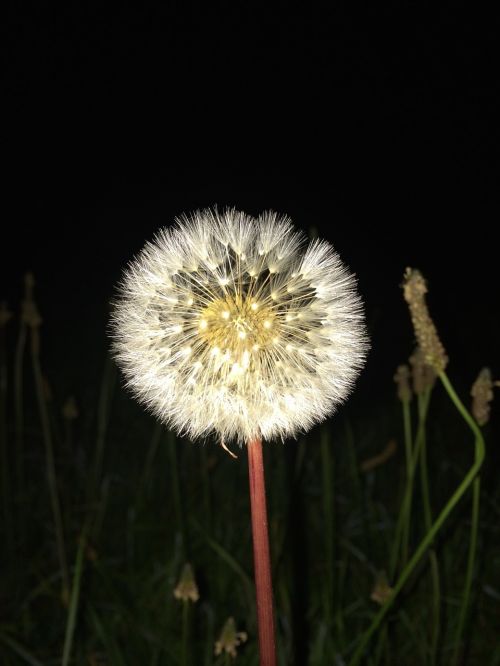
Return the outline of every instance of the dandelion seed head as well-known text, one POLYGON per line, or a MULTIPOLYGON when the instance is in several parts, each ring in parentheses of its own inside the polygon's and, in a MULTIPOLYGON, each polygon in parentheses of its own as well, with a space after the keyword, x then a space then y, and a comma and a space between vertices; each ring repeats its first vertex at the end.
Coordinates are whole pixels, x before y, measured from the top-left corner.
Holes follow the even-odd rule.
POLYGON ((132 391, 155 415, 182 434, 195 438, 214 433, 224 441, 247 442, 256 437, 270 439, 294 436, 327 417, 347 397, 365 360, 368 345, 361 300, 357 294, 355 280, 328 242, 315 240, 306 248, 303 235, 294 229, 289 219, 268 211, 256 219, 235 210, 204 210, 178 218, 174 226, 160 230, 126 269, 112 318, 113 350, 132 391))

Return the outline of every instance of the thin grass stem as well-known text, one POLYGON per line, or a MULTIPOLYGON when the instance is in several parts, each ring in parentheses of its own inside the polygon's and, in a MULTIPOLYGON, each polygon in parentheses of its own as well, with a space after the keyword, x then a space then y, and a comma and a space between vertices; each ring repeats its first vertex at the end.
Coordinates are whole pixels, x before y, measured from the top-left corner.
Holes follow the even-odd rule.
POLYGON ((63 603, 67 603, 69 591, 69 579, 60 503, 58 494, 53 443, 49 416, 47 408, 43 379, 39 358, 39 332, 37 326, 32 326, 31 331, 31 356, 43 437, 45 447, 46 467, 50 498, 54 522, 57 550, 63 586, 62 591, 62 597, 63 603))
POLYGON ((185 600, 182 603, 182 632, 181 655, 181 666, 188 666, 188 652, 189 630, 189 601, 185 600))
POLYGON ((322 494, 323 502, 323 512, 325 523, 324 537, 325 541, 326 579, 326 584, 323 591, 325 610, 325 618, 330 633, 332 626, 332 621, 334 597, 334 572, 335 568, 334 537, 334 500, 333 491, 334 481, 333 462, 330 449, 331 444, 330 441, 329 432, 326 427, 322 427, 320 439, 321 449, 322 479, 323 490, 322 494))
POLYGON ((5 529, 5 540, 6 548, 10 561, 12 558, 13 536, 12 523, 12 514, 10 508, 11 485, 9 455, 7 419, 7 387, 8 381, 6 345, 6 328, 3 321, 0 325, 0 456, 1 476, 2 498, 3 522, 5 529))
MULTIPOLYGON (((419 429, 422 440, 420 456, 420 467, 421 487, 424 521, 424 527, 427 532, 430 530, 432 523, 432 515, 428 477, 427 454, 426 420, 428 411, 428 407, 430 399, 431 389, 429 389, 418 395, 419 429)), ((432 618, 431 639, 430 660, 431 666, 436 666, 438 647, 441 627, 441 586, 440 581, 439 566, 435 550, 431 549, 429 553, 429 558, 431 570, 432 592, 432 618)))
POLYGON ((189 545, 186 521, 185 516, 180 487, 180 481, 179 466, 177 454, 177 439, 175 435, 172 431, 168 431, 167 437, 168 441, 168 448, 170 460, 171 477, 172 491, 174 507, 178 528, 180 532, 182 540, 182 546, 183 556, 185 561, 189 561, 189 545))
POLYGON ((448 394, 463 417, 476 436, 476 453, 474 462, 468 472, 436 519, 431 528, 425 536, 401 574, 393 589, 392 595, 375 616, 370 626, 363 636, 348 666, 356 666, 363 657, 368 643, 391 607, 401 590, 448 517, 457 504, 472 484, 480 469, 484 459, 484 441, 478 427, 458 397, 444 372, 440 371, 439 376, 448 394))
POLYGON ((413 487, 414 471, 412 431, 411 423, 410 400, 403 400, 404 434, 406 462, 406 500, 404 504, 404 512, 402 524, 401 551, 401 560, 403 567, 408 560, 411 519, 411 514, 413 491, 413 487))
POLYGON ((91 501, 95 501, 97 497, 99 487, 102 473, 105 443, 108 429, 110 414, 110 407, 116 376, 116 372, 114 364, 108 356, 105 363, 98 404, 97 431, 96 445, 94 463, 91 479, 91 483, 89 495, 91 501))
POLYGON ((86 543, 86 529, 84 528, 80 537, 76 558, 69 606, 62 660, 62 666, 68 666, 72 652, 76 620, 78 611, 83 567, 83 562, 86 543))
POLYGON ((480 502, 480 477, 478 476, 474 481, 472 489, 472 509, 470 539, 468 553, 466 575, 461 599, 461 603, 458 622, 456 627, 454 639, 455 647, 452 664, 459 664, 462 637, 464 633, 469 609, 473 576, 474 572, 475 559, 477 548, 480 502))
MULTIPOLYGON (((473 485, 471 530, 467 566, 461 606, 455 634, 455 648, 452 663, 457 665, 460 655, 461 641, 466 622, 469 605, 477 545, 477 539, 479 519, 480 497, 480 479, 479 474, 475 479, 473 485)), ((485 451, 484 439, 479 427, 456 393, 445 373, 441 372, 439 376, 450 398, 475 435, 475 465, 480 468, 484 459, 485 451)))
MULTIPOLYGON (((19 334, 17 341, 14 360, 14 374, 13 378, 14 398, 15 432, 16 460, 17 494, 21 505, 24 498, 25 483, 24 464, 24 412, 23 387, 24 365, 24 358, 27 336, 27 324, 21 319, 19 334)), ((22 510, 20 511, 21 519, 19 526, 21 531, 23 530, 23 518, 24 514, 22 510)))

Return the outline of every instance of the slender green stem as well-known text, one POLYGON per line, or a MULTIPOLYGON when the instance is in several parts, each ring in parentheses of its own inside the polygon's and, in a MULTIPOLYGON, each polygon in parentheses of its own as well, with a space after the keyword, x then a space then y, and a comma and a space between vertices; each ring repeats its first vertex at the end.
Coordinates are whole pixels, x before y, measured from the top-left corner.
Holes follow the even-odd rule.
POLYGON ((168 439, 168 446, 170 458, 171 478, 174 506, 177 522, 177 526, 180 532, 182 539, 182 545, 184 560, 188 561, 189 548, 186 523, 183 509, 181 492, 180 487, 180 481, 179 468, 177 454, 177 442, 175 434, 170 430, 167 435, 168 439))
POLYGON ((41 423, 46 457, 46 470, 55 529, 57 549, 63 584, 62 595, 63 602, 67 601, 69 590, 69 579, 60 503, 57 486, 57 480, 55 467, 54 450, 49 416, 47 408, 42 373, 39 360, 39 334, 38 327, 34 326, 31 331, 31 356, 41 423))
MULTIPOLYGON (((25 322, 21 321, 20 329, 16 347, 14 363, 14 375, 13 379, 14 389, 15 438, 16 446, 16 467, 18 491, 18 496, 23 502, 24 494, 24 417, 23 394, 23 379, 24 357, 27 335, 27 327, 25 322)), ((21 511, 21 516, 25 513, 21 511)))
POLYGON ((181 666, 188 666, 188 651, 189 629, 189 601, 185 599, 182 603, 182 635, 181 658, 181 666))
POLYGON ((411 518, 411 512, 413 492, 414 467, 413 458, 413 448, 411 422, 410 404, 410 400, 404 400, 403 405, 405 450, 406 458, 406 471, 407 475, 406 484, 406 499, 404 505, 404 510, 402 534, 401 552, 402 564, 404 566, 408 559, 411 518))
POLYGON ((212 496, 211 481, 209 469, 209 462, 207 454, 207 449, 205 445, 200 446, 202 484, 205 509, 205 516, 207 531, 211 534, 212 524, 212 496))
POLYGON ((437 556, 435 550, 431 549, 429 554, 433 592, 433 602, 432 606, 433 610, 433 621, 431 645, 431 666, 435 665, 437 661, 438 648, 441 628, 441 591, 439 567, 437 556))
POLYGON ((413 483, 413 457, 411 427, 410 406, 410 400, 402 400, 406 465, 406 481, 403 499, 398 517, 389 564, 389 578, 392 580, 396 572, 400 553, 404 553, 406 543, 406 560, 407 556, 409 528, 407 524, 409 521, 409 515, 411 511, 411 498, 413 483))
MULTIPOLYGON (((420 457, 421 488, 424 520, 424 526, 427 533, 430 529, 432 524, 432 515, 428 477, 427 458, 426 420, 428 405, 430 397, 430 390, 425 391, 427 392, 418 394, 419 428, 421 432, 422 443, 420 457)), ((431 569, 433 608, 432 619, 431 658, 430 657, 431 666, 436 664, 438 644, 440 635, 441 615, 441 591, 438 560, 434 548, 429 553, 429 557, 431 569)))
POLYGON ((3 321, 0 325, 0 457, 2 496, 3 518, 5 529, 5 541, 10 560, 12 556, 12 517, 9 505, 10 503, 10 474, 7 420, 7 375, 5 327, 3 321))
POLYGON ((478 527, 479 521, 480 495, 480 477, 478 476, 474 481, 472 491, 472 506, 471 529, 465 580, 462 594, 459 618, 455 632, 455 648, 452 664, 459 664, 461 641, 466 623, 469 607, 474 569, 475 559, 477 548, 478 527))
MULTIPOLYGON (((356 504, 359 508, 362 508, 364 504, 362 483, 359 466, 356 453, 356 448, 354 440, 354 433, 350 422, 346 417, 345 424, 345 433, 347 444, 351 480, 353 483, 354 492, 356 504)), ((364 522, 364 530, 365 536, 368 530, 366 523, 366 511, 362 511, 362 514, 364 522)))
POLYGON ((324 426, 321 431, 321 457, 322 467, 323 495, 323 507, 325 531, 325 557, 327 566, 326 571, 326 588, 324 592, 326 622, 330 632, 331 630, 332 612, 334 596, 334 572, 335 568, 334 553, 334 529, 333 462, 330 449, 331 444, 328 430, 324 426))
POLYGON ((144 465, 138 484, 137 494, 138 498, 137 503, 140 505, 143 499, 143 495, 146 491, 146 489, 153 465, 154 461, 156 457, 163 432, 163 424, 159 421, 155 421, 155 425, 148 449, 144 465))
POLYGON ((473 464, 464 478, 436 519, 431 528, 425 536, 401 574, 393 589, 392 596, 379 611, 374 618, 370 626, 363 636, 349 664, 351 666, 357 665, 363 657, 366 647, 372 636, 382 621, 408 579, 434 539, 436 535, 452 511, 474 481, 481 467, 484 457, 484 441, 478 427, 458 397, 444 372, 440 372, 439 376, 448 394, 463 417, 476 436, 476 456, 473 464))
MULTIPOLYGON (((26 663, 32 666, 43 666, 42 662, 41 662, 26 648, 14 639, 8 635, 2 630, 0 630, 0 643, 2 643, 9 648, 26 663)), ((10 663, 10 661, 6 663, 10 663)))
POLYGON ((68 666, 72 650, 74 634, 79 603, 81 584, 81 580, 83 568, 83 563, 86 541, 86 530, 85 527, 81 535, 75 563, 73 578, 66 629, 62 661, 62 666, 68 666))
POLYGON ((424 522, 426 530, 430 529, 432 521, 432 514, 430 502, 430 495, 428 479, 427 458, 427 444, 425 428, 425 424, 427 412, 427 403, 428 399, 426 394, 420 393, 418 397, 419 425, 421 423, 422 431, 422 443, 420 457, 420 467, 421 485, 423 508, 424 522))
MULTIPOLYGON (((452 663, 457 665, 460 655, 461 641, 466 621, 469 605, 477 545, 477 539, 479 519, 480 495, 480 476, 476 477, 473 486, 471 530, 466 574, 458 623, 455 632, 455 648, 452 663)), ((479 469, 484 458, 485 449, 483 436, 479 427, 454 390, 445 373, 441 372, 440 378, 452 401, 475 435, 475 464, 479 469)))
POLYGON ((102 473, 105 443, 108 428, 110 411, 110 407, 116 376, 115 366, 108 356, 106 359, 99 397, 96 446, 94 464, 89 495, 90 501, 95 501, 97 496, 102 473))
MULTIPOLYGON (((416 465, 421 454, 425 433, 425 422, 430 395, 428 391, 422 404, 422 411, 419 404, 419 420, 414 449, 411 431, 410 404, 409 400, 403 402, 403 413, 406 459, 406 482, 404 495, 397 522, 390 560, 389 576, 390 582, 394 579, 399 563, 399 555, 402 555, 402 566, 406 564, 408 556, 408 544, 409 526, 411 522, 411 507, 413 492, 414 478, 416 471, 416 465)), ((384 625, 378 645, 385 643, 387 639, 387 629, 384 625)), ((382 653, 377 648, 376 665, 382 653)))

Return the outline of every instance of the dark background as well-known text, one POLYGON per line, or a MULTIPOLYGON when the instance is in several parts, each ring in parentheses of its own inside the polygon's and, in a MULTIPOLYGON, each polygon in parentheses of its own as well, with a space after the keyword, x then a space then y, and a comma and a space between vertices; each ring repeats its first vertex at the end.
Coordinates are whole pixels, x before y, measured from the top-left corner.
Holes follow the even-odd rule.
POLYGON ((332 242, 357 276, 366 305, 373 347, 361 384, 361 401, 392 390, 392 373, 412 349, 412 332, 399 285, 406 265, 419 267, 429 280, 431 308, 451 358, 450 372, 466 389, 483 364, 499 372, 498 336, 500 289, 498 276, 497 207, 498 100, 488 71, 494 27, 487 17, 469 16, 463 8, 443 4, 429 12, 423 7, 307 6, 188 2, 113 9, 68 2, 63 8, 21 4, 11 9, 6 25, 7 67, 5 86, 3 227, 0 293, 16 309, 22 292, 22 276, 29 268, 37 278, 37 296, 44 319, 46 367, 63 352, 66 357, 64 383, 93 381, 91 368, 100 366, 106 344, 107 305, 123 266, 159 226, 169 224, 177 213, 211 205, 234 206, 255 214, 270 208, 288 214, 304 231, 312 226, 332 242))
MULTIPOLYGON (((188 541, 172 479, 180 478, 202 596, 221 622, 226 610, 245 623, 249 608, 226 564, 211 551, 192 520, 206 521, 206 507, 199 500, 203 481, 214 494, 212 532, 245 569, 252 570, 245 469, 218 447, 190 447, 166 434, 151 461, 153 421, 124 390, 114 391, 114 374, 107 360, 109 304, 124 266, 157 229, 183 212, 214 205, 237 207, 255 215, 268 208, 290 215, 296 226, 329 239, 359 280, 373 348, 348 406, 307 438, 286 446, 265 448, 273 470, 270 497, 272 549, 283 548, 282 587, 290 590, 294 663, 302 665, 322 629, 322 603, 331 591, 322 572, 349 569, 345 599, 366 600, 345 622, 352 648, 374 610, 369 598, 374 570, 385 566, 405 473, 402 422, 392 376, 414 349, 413 332, 400 286, 406 266, 418 267, 428 280, 430 309, 450 358, 449 374, 464 403, 478 371, 487 364, 500 380, 500 296, 498 226, 498 73, 491 73, 499 24, 480 7, 451 2, 320 3, 198 2, 191 0, 112 5, 68 0, 63 5, 25 0, 4 8, 2 42, 6 55, 2 84, 1 157, 0 301, 5 298, 17 317, 6 329, 7 385, 11 391, 24 273, 35 272, 36 298, 42 315, 41 360, 46 401, 51 411, 69 558, 72 563, 85 515, 92 523, 97 565, 88 553, 75 638, 76 655, 101 645, 86 612, 94 605, 132 663, 144 663, 149 647, 140 633, 178 645, 176 622, 164 633, 164 599, 153 575, 169 561, 168 599, 186 555, 188 541), (361 479, 357 464, 384 451, 388 441, 398 445, 397 455, 361 479), (60 408, 72 394, 80 411, 71 445, 69 423, 61 424, 60 408), (344 536, 369 555, 373 572, 344 548, 344 536), (335 539, 325 535, 329 507, 335 506, 335 539), (123 591, 112 602, 107 583, 123 591), (336 553, 322 551, 329 540, 336 553)), ((13 448, 8 454, 26 464, 26 493, 14 486, 11 505, 19 516, 17 567, 9 568, 3 598, 9 629, 22 616, 14 637, 44 660, 59 655, 66 619, 51 582, 50 598, 27 602, 57 562, 45 478, 44 451, 31 369, 25 354, 26 454, 13 448), (36 613, 32 628, 25 621, 25 610, 36 613)), ((488 429, 480 532, 481 606, 469 635, 481 665, 495 650, 498 620, 498 498, 498 395, 488 429)), ((438 384, 429 431, 429 464, 434 508, 443 505, 471 463, 473 442, 438 384)), ((464 501, 442 534, 446 582, 443 598, 452 627, 464 578, 470 506, 464 501)), ((428 587, 404 598, 418 631, 431 619, 428 587)), ((419 658, 400 621, 401 637, 387 633, 395 661, 419 658)), ((9 435, 19 433, 11 399, 8 405, 9 435)), ((420 533, 421 511, 417 507, 413 530, 420 533)))

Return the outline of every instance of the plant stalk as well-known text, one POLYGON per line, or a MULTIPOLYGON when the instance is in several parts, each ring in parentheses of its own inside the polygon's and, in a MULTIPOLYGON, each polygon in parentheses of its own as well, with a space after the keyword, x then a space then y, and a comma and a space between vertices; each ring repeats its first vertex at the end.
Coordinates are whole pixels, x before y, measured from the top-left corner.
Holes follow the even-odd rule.
POLYGON ((276 658, 271 571, 267 516, 265 482, 261 439, 256 439, 248 443, 249 485, 250 491, 254 561, 259 641, 260 666, 276 666, 276 658))
POLYGON ((334 541, 334 524, 333 469, 333 464, 330 448, 330 441, 328 429, 323 428, 321 432, 321 455, 323 482, 323 512, 325 523, 325 559, 327 564, 326 573, 326 589, 324 590, 325 608, 325 612, 327 625, 330 631, 333 611, 334 597, 334 576, 335 564, 334 541))
MULTIPOLYGON (((393 589, 393 593, 387 602, 381 608, 373 620, 370 626, 363 636, 348 666, 357 666, 362 658, 369 641, 380 624, 413 571, 427 550, 431 545, 436 535, 454 508, 472 484, 480 470, 485 454, 484 441, 480 430, 453 389, 445 373, 441 371, 439 376, 450 398, 462 416, 476 436, 475 445, 475 459, 473 464, 425 536, 401 574, 393 589)), ((465 607, 468 602, 468 598, 462 603, 465 607)))
MULTIPOLYGON (((430 530, 432 523, 432 514, 428 476, 427 457, 426 420, 430 396, 430 388, 427 391, 418 395, 419 429, 422 444, 420 457, 421 489, 423 508, 424 523, 426 532, 430 530)), ((432 614, 433 612, 432 623, 431 654, 430 662, 431 666, 435 666, 437 659, 437 654, 441 625, 441 588, 438 562, 436 552, 433 547, 429 553, 433 595, 432 614)))
POLYGON ((37 327, 32 327, 31 334, 31 351, 33 370, 44 443, 45 445, 46 467, 50 498, 54 522, 57 550, 62 579, 62 599, 65 606, 68 601, 69 591, 69 578, 60 502, 58 493, 53 444, 49 416, 47 408, 41 368, 39 358, 39 333, 37 327))

